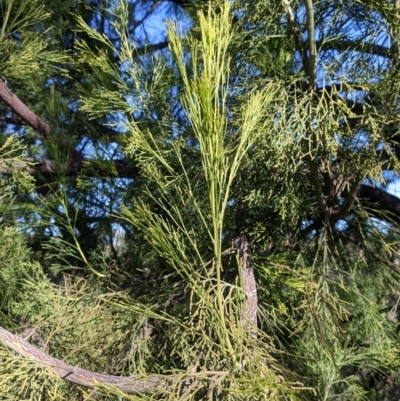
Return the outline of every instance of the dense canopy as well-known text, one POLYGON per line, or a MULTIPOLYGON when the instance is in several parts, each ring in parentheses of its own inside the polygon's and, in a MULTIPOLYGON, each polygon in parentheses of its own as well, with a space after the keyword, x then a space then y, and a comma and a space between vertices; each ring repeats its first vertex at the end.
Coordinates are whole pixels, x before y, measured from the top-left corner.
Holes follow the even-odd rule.
POLYGON ((400 161, 400 4, 396 1, 293 1, 66 0, 0 0, 0 400, 142 400, 399 400, 400 392, 399 294, 400 254, 400 197, 397 190, 400 161))

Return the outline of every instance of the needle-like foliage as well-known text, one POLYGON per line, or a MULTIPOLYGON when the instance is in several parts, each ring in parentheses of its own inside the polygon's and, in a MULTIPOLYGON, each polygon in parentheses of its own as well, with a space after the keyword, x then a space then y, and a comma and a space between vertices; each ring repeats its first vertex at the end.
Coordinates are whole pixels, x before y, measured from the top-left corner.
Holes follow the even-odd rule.
MULTIPOLYGON (((0 48, 11 57, 2 61, 7 79, 29 81, 41 65, 52 85, 61 77, 80 77, 69 100, 54 89, 45 109, 53 134, 46 133, 48 145, 36 144, 51 161, 51 176, 41 177, 45 191, 32 191, 33 160, 22 160, 27 150, 11 135, 0 149, 1 189, 0 200, 6 223, 0 230, 0 325, 28 340, 29 345, 0 327, 0 399, 56 400, 60 399, 267 400, 378 400, 396 393, 400 348, 396 331, 398 321, 399 200, 383 190, 386 181, 395 178, 399 168, 398 76, 399 5, 374 1, 237 1, 197 2, 190 7, 193 25, 189 28, 176 21, 166 21, 168 46, 147 54, 132 41, 133 3, 125 0, 103 2, 96 15, 107 29, 101 29, 84 14, 74 16, 77 39, 68 57, 57 49, 46 23, 46 6, 22 1, 1 1, 2 25, 0 48), (75 130, 69 131, 68 112, 80 117, 82 130, 93 130, 90 120, 117 139, 110 145, 94 134, 78 137, 75 130), (35 238, 42 227, 44 241, 36 255, 24 242, 35 238), (40 54, 30 72, 27 66, 34 47, 40 54), (116 178, 123 156, 128 179, 116 178), (12 31, 20 31, 21 42, 12 31)), ((161 1, 146 10, 151 14, 161 1)))

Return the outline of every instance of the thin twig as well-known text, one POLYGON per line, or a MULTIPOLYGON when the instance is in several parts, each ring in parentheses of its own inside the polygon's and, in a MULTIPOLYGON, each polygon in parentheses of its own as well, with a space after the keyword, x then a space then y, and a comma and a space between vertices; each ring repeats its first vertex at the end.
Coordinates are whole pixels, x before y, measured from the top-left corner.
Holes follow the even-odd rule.
POLYGON ((303 275, 299 273, 290 267, 289 266, 273 262, 267 261, 266 261, 262 263, 264 263, 267 265, 280 268, 288 271, 292 273, 300 278, 312 286, 316 286, 316 284, 303 275))
POLYGON ((360 249, 368 253, 374 258, 386 265, 395 273, 400 275, 400 266, 399 266, 394 263, 387 260, 386 260, 376 252, 367 248, 367 247, 363 246, 360 243, 353 235, 349 235, 343 232, 339 232, 339 235, 347 240, 351 242, 355 245, 360 249))

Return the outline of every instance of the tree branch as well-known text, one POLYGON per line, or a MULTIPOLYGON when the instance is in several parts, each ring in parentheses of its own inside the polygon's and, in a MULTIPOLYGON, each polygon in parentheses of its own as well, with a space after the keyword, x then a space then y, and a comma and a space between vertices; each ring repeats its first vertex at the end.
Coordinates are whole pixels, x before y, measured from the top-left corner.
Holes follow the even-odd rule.
MULTIPOLYGON (((357 192, 357 197, 363 202, 373 203, 380 208, 378 209, 384 210, 390 214, 392 219, 400 223, 400 199, 397 197, 388 193, 381 189, 363 184, 359 188, 357 192)), ((382 216, 377 215, 378 218, 382 216)))
MULTIPOLYGON (((114 170, 116 174, 115 177, 124 178, 134 178, 140 176, 140 168, 134 165, 130 165, 126 160, 114 160, 108 161, 108 166, 103 165, 95 161, 83 160, 67 167, 65 174, 70 177, 77 176, 82 170, 86 177, 112 178, 111 172, 114 170)), ((372 187, 364 184, 359 186, 355 196, 363 203, 375 203, 377 207, 390 213, 392 218, 400 222, 400 199, 397 197, 388 193, 381 189, 372 187)), ((21 161, 10 163, 0 162, 0 174, 6 175, 10 175, 13 169, 24 171, 32 175, 42 175, 46 177, 54 176, 60 174, 60 170, 55 161, 50 160, 36 161, 33 159, 26 159, 26 161, 21 161)), ((344 197, 348 194, 343 193, 344 197)))
POLYGON ((392 49, 384 46, 369 43, 358 41, 349 41, 339 40, 337 41, 317 41, 316 44, 320 51, 323 50, 332 50, 347 51, 345 50, 358 51, 364 53, 369 53, 374 55, 379 56, 390 58, 392 57, 393 53, 392 49))
MULTIPOLYGON (((112 171, 116 172, 115 177, 124 178, 134 178, 140 176, 140 168, 134 165, 129 165, 129 163, 124 160, 111 160, 104 163, 85 159, 81 159, 71 163, 66 168, 65 175, 69 177, 76 176, 82 172, 88 177, 95 177, 112 178, 113 176, 112 171)), ((37 161, 31 158, 23 161, 11 162, 12 163, 0 162, 0 174, 7 175, 11 175, 13 170, 20 170, 32 175, 41 175, 47 177, 55 176, 63 172, 54 160, 47 160, 37 161)))
POLYGON ((229 374, 223 371, 211 372, 206 372, 164 376, 160 375, 152 375, 151 377, 143 378, 139 376, 133 376, 123 377, 96 373, 74 366, 68 364, 58 359, 52 357, 41 351, 24 340, 1 327, 0 328, 0 341, 6 346, 14 351, 18 354, 29 359, 37 366, 51 369, 60 379, 90 388, 113 387, 127 394, 132 394, 165 393, 171 391, 181 382, 189 377, 197 378, 200 376, 204 379, 209 378, 212 380, 218 377, 223 377, 229 374))
POLYGON ((356 194, 361 182, 362 182, 362 178, 363 177, 359 176, 354 179, 354 180, 351 186, 343 203, 340 207, 338 212, 335 217, 336 221, 341 219, 346 216, 353 204, 356 198, 356 194))
POLYGON ((240 237, 235 238, 234 243, 235 248, 239 251, 239 259, 241 264, 240 269, 240 275, 246 298, 243 307, 242 317, 244 322, 244 326, 253 338, 257 338, 257 315, 258 301, 256 283, 254 272, 253 261, 249 244, 246 238, 238 236, 240 237))
POLYGON ((307 20, 308 45, 309 49, 309 59, 308 66, 309 70, 308 73, 310 78, 309 87, 311 90, 315 89, 316 81, 316 58, 317 54, 315 38, 314 33, 315 26, 314 25, 314 17, 312 0, 307 0, 305 1, 307 20))
MULTIPOLYGON (((84 170, 87 177, 100 177, 109 178, 114 170, 116 176, 123 178, 134 178, 140 176, 140 170, 137 166, 131 165, 125 160, 115 160, 102 164, 95 161, 83 159, 77 150, 73 149, 72 154, 72 159, 65 171, 66 176, 75 176, 84 170)), ((30 126, 42 134, 45 138, 49 137, 51 133, 49 125, 42 120, 34 113, 15 95, 10 92, 4 81, 0 79, 0 99, 4 102, 24 121, 30 126)), ((358 188, 357 195, 360 201, 365 201, 374 203, 382 210, 389 212, 400 223, 400 199, 381 190, 366 185, 362 185, 358 188)), ((60 167, 52 160, 47 160, 37 161, 33 159, 27 159, 23 161, 9 163, 5 162, 0 162, 0 174, 11 174, 13 169, 19 170, 23 170, 32 175, 39 174, 45 176, 50 176, 60 174, 60 167)), ((289 2, 286 2, 288 18, 293 22, 292 17, 293 17, 289 2)), ((319 203, 321 210, 326 212, 326 206, 320 198, 319 203)), ((312 182, 318 186, 319 181, 315 175, 312 182)), ((311 169, 315 166, 310 165, 311 169)))
POLYGON ((296 50, 300 53, 304 70, 308 72, 309 68, 308 67, 309 61, 306 52, 305 47, 302 41, 302 32, 296 22, 295 15, 291 7, 290 0, 282 0, 282 3, 285 9, 286 17, 288 21, 288 26, 293 35, 296 50))
POLYGON ((50 126, 41 119, 34 113, 15 95, 8 89, 4 80, 0 79, 0 99, 5 103, 27 124, 34 129, 42 134, 47 139, 50 135, 50 126))
MULTIPOLYGON (((26 106, 18 97, 9 90, 4 79, 0 79, 0 99, 10 107, 12 111, 16 113, 24 122, 34 129, 42 134, 44 138, 48 139, 51 135, 50 126, 46 123, 26 106)), ((71 151, 71 164, 82 162, 83 156, 76 149, 72 148, 71 151)), ((61 145, 65 146, 67 145, 63 139, 61 145)))

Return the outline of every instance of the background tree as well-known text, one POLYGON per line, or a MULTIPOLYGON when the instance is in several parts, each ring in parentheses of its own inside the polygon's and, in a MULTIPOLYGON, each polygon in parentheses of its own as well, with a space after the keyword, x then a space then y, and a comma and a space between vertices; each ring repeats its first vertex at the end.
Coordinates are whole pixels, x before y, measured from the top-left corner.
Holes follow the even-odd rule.
MULTIPOLYGON (((395 399, 399 346, 396 332, 399 199, 387 192, 384 185, 395 181, 398 165, 398 4, 376 2, 307 2, 247 2, 217 3, 111 2, 47 4, 4 1, 2 5, 3 82, 0 86, 0 96, 4 103, 3 137, 17 138, 29 147, 4 154, 1 167, 12 197, 2 199, 4 213, 2 289, 4 300, 2 326, 25 332, 39 348, 71 364, 109 375, 134 375, 142 389, 155 391, 144 397, 243 399, 277 398, 306 399, 395 399), (145 21, 171 11, 190 17, 193 28, 185 33, 171 25, 167 36, 146 43, 145 21), (249 314, 257 298, 248 291, 253 261, 258 285, 258 330, 249 314), (21 235, 8 226, 18 226, 35 253, 29 256, 21 235), (28 175, 36 177, 35 191, 29 184, 28 175), (253 255, 244 252, 249 239, 253 255)), ((95 394, 57 381, 57 375, 77 382, 80 373, 36 369, 40 355, 2 329, 3 343, 25 356, 37 356, 19 366, 19 359, 2 348, 2 385, 12 397, 58 398, 128 397, 126 379, 101 382, 95 394)), ((83 374, 81 384, 96 386, 103 377, 83 374)))

